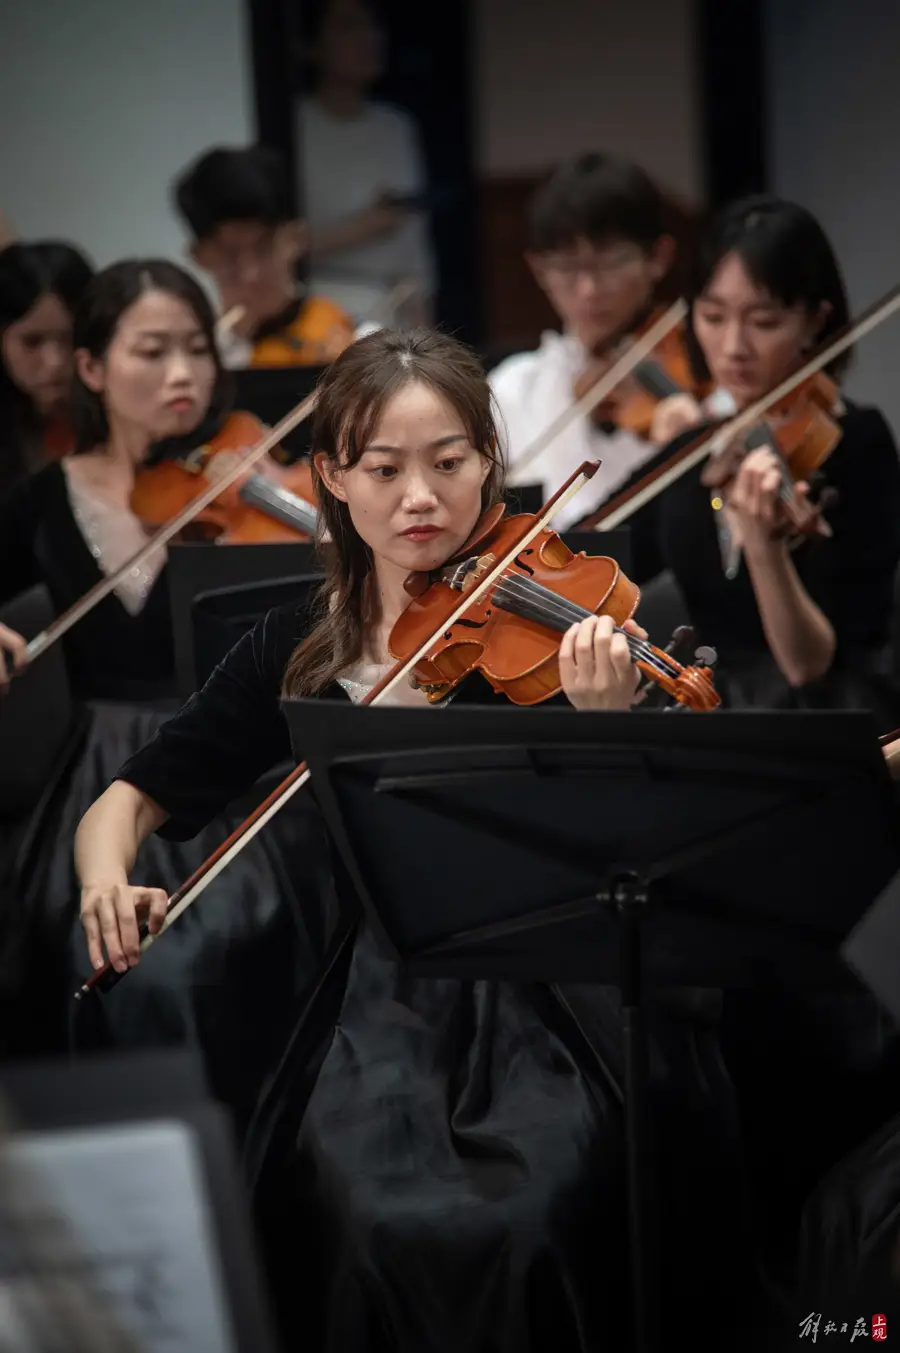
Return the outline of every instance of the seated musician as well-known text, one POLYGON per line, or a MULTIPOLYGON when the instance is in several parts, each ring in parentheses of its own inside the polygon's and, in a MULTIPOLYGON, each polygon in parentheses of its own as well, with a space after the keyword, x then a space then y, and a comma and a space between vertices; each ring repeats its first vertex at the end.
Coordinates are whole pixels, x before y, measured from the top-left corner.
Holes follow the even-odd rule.
POLYGON ((0 497, 14 486, 16 482, 72 449, 70 398, 73 373, 72 350, 72 316, 92 276, 92 267, 78 250, 62 242, 10 242, 0 253, 0 497))
MULTIPOLYGON (((257 1199, 270 1248, 268 1273, 284 1327, 284 1346, 334 1350, 545 1349, 569 1353, 630 1346, 618 1013, 615 995, 599 986, 559 997, 548 986, 413 979, 381 952, 364 924, 356 931, 351 959, 329 966, 319 1003, 304 1017, 301 1056, 272 1094, 283 1109, 257 1199)), ((483 510, 496 501, 503 485, 489 388, 473 355, 449 336, 381 330, 354 343, 323 375, 313 431, 322 516, 336 547, 318 600, 272 611, 236 646, 198 694, 127 765, 81 821, 76 844, 84 929, 95 968, 107 953, 119 972, 138 961, 138 913, 157 931, 165 914, 166 895, 129 878, 140 844, 155 831, 174 840, 188 839, 264 772, 292 754, 280 694, 358 702, 390 666, 389 635, 410 601, 403 585, 409 573, 436 569, 463 545, 483 510)), ((655 1018, 654 1074, 664 1119, 657 1145, 667 1181, 665 1309, 672 1320, 738 1308, 748 1330, 754 1313, 743 1301, 754 1267, 742 1247, 727 1080, 715 1053, 714 1023, 694 1007, 655 1018)), ((568 630, 560 650, 561 701, 582 709, 626 709, 636 688, 628 647, 606 617, 589 617, 568 630)), ((455 700, 507 704, 477 672, 460 687, 455 700)), ((691 1319, 693 1349, 720 1348, 720 1321, 691 1319)), ((313 892, 304 899, 305 923, 317 932, 331 903, 313 892)), ((387 702, 421 706, 429 720, 425 693, 403 681, 387 702)), ((411 840, 408 868, 421 876, 425 899, 429 867, 411 840)), ((353 897, 342 891, 346 919, 357 914, 353 897)), ((153 955, 178 939, 175 925, 153 955)))
MULTIPOLYGON (((746 454, 733 480, 722 490, 706 485, 700 465, 662 492, 659 513, 660 548, 664 562, 674 572, 699 638, 718 648, 717 684, 730 704, 747 706, 860 705, 876 709, 885 731, 896 725, 893 689, 886 676, 895 576, 900 558, 900 467, 893 436, 881 412, 838 397, 832 411, 840 441, 821 466, 821 481, 837 495, 823 512, 832 536, 798 539, 788 529, 779 462, 767 444, 746 454)), ((837 259, 818 221, 803 207, 770 196, 739 201, 724 210, 699 243, 689 282, 687 339, 698 377, 712 377, 715 403, 743 410, 796 370, 812 348, 840 330, 848 320, 847 298, 837 259)), ((685 393, 659 403, 651 435, 661 445, 709 418, 709 410, 685 393)), ((844 354, 830 366, 830 376, 839 381, 848 363, 844 354)), ((761 440, 777 438, 779 422, 773 417, 761 440)))
POLYGON ((174 197, 180 214, 191 235, 190 257, 214 282, 222 310, 225 332, 219 332, 224 364, 230 368, 322 365, 330 361, 353 339, 354 325, 345 311, 324 296, 304 296, 297 284, 297 264, 306 250, 306 227, 292 216, 283 165, 277 153, 262 146, 211 149, 184 171, 175 184, 174 197))
POLYGON ((656 289, 673 264, 675 245, 665 229, 664 202, 656 186, 639 166, 606 154, 591 153, 566 161, 537 193, 530 208, 528 265, 561 321, 562 333, 546 332, 537 351, 515 355, 502 362, 489 376, 506 434, 511 483, 538 483, 551 493, 585 460, 601 460, 601 467, 582 496, 561 512, 556 525, 565 530, 602 503, 654 454, 654 446, 626 431, 604 432, 589 416, 578 419, 517 476, 516 463, 537 436, 575 401, 574 386, 595 354, 600 355, 647 318, 654 306, 656 289))
MULTIPOLYGON (((165 260, 130 260, 102 270, 89 285, 75 317, 74 334, 76 376, 72 399, 74 451, 28 478, 0 502, 0 602, 38 583, 45 583, 60 615, 145 545, 152 532, 131 508, 136 476, 153 449, 164 443, 189 450, 225 421, 229 403, 228 384, 215 343, 214 316, 204 291, 188 273, 165 260)), ((174 675, 165 549, 161 549, 133 571, 62 639, 74 691, 82 698, 143 699, 169 692, 174 675)), ((0 626, 0 691, 6 679, 2 649, 24 660, 24 642, 0 626)))

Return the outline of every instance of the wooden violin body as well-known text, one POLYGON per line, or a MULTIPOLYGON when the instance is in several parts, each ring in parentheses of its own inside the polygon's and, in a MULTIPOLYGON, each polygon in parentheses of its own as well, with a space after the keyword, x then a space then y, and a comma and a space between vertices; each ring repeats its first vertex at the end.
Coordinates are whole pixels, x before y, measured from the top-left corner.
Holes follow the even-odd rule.
MULTIPOLYGON (((269 456, 198 513, 181 538, 211 540, 229 544, 297 542, 311 539, 315 529, 315 495, 310 467, 306 461, 284 468, 269 456)), ((259 442, 266 429, 253 415, 238 411, 229 417, 220 431, 210 442, 180 459, 167 459, 137 472, 131 503, 133 512, 147 527, 160 527, 169 521, 220 474, 233 466, 233 458, 259 442)))
MULTIPOLYGON (((679 324, 665 335, 655 347, 651 356, 642 361, 608 398, 601 401, 591 413, 592 422, 606 430, 613 427, 628 431, 645 440, 649 438, 656 407, 662 399, 678 393, 691 393, 699 402, 711 392, 711 383, 699 381, 694 376, 685 340, 684 324, 679 324)), ((616 344, 594 354, 574 384, 573 393, 576 400, 581 400, 621 355, 622 339, 616 344)), ((640 338, 660 318, 660 312, 654 312, 646 322, 638 327, 629 338, 640 338)))
MULTIPOLYGON (((611 558, 574 554, 554 531, 544 530, 514 558, 491 588, 472 604, 465 616, 443 633, 424 659, 414 666, 412 676, 434 702, 443 699, 467 674, 478 669, 494 687, 517 705, 536 705, 561 691, 558 656, 562 635, 575 623, 592 614, 609 615, 619 629, 634 613, 641 593, 611 558)), ((410 580, 413 599, 392 630, 388 648, 398 661, 410 657, 457 607, 461 596, 522 538, 535 519, 525 514, 501 519, 489 533, 478 532, 470 545, 420 592, 421 580, 410 580)), ((713 709, 720 703, 706 669, 683 667, 665 653, 626 632, 634 661, 640 670, 679 702, 696 709, 713 709)))

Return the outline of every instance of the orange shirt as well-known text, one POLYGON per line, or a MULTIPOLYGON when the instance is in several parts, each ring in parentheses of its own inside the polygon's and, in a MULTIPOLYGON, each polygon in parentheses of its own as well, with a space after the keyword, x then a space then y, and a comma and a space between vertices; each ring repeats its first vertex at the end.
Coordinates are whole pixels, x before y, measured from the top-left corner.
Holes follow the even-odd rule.
POLYGON ((259 338, 254 344, 251 365, 255 367, 279 367, 323 365, 333 360, 354 340, 354 327, 351 319, 341 308, 326 298, 314 296, 305 300, 295 318, 279 332, 259 338))

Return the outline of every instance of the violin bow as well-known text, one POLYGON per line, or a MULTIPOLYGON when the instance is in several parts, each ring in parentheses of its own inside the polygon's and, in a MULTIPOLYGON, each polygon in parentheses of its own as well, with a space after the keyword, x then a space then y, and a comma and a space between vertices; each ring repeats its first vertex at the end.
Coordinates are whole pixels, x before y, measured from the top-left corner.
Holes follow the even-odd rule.
POLYGON ((241 304, 236 304, 223 314, 218 320, 215 327, 216 339, 220 340, 229 334, 234 327, 242 320, 246 313, 246 307, 241 304))
POLYGON ((820 348, 801 368, 712 434, 702 433, 675 454, 603 505, 582 523, 579 529, 611 531, 692 468, 706 459, 721 453, 734 438, 749 429, 772 407, 857 341, 882 323, 900 308, 900 284, 878 300, 854 322, 820 348))
MULTIPOLYGON (((156 934, 144 933, 140 947, 142 954, 173 924, 312 776, 306 762, 300 762, 285 778, 230 835, 168 900, 166 915, 162 926, 156 934)), ((469 590, 449 617, 442 620, 436 629, 411 656, 398 662, 360 701, 360 705, 377 705, 398 685, 428 653, 442 633, 452 627, 493 584, 515 558, 546 526, 552 518, 583 486, 596 472, 600 462, 585 462, 546 503, 540 514, 475 586, 469 590)), ((95 971, 73 995, 79 1001, 94 988, 109 991, 130 969, 119 974, 108 961, 104 967, 95 971)))
POLYGON ((577 420, 588 415, 631 373, 687 314, 687 303, 678 299, 641 338, 636 340, 616 363, 589 388, 581 398, 568 407, 542 431, 510 468, 509 484, 521 483, 521 474, 552 442, 577 420))

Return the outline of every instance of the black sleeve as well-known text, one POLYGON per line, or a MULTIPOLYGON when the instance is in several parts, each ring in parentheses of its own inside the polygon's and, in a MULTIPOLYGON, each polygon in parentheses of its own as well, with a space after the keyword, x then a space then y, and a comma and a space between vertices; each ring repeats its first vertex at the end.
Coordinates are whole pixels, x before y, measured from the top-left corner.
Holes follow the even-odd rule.
POLYGON ((893 606, 895 576, 900 560, 900 462, 894 438, 883 416, 877 409, 853 407, 846 413, 843 438, 823 466, 823 480, 837 491, 837 501, 824 513, 834 533, 829 540, 814 539, 801 545, 796 560, 798 571, 811 597, 831 621, 838 639, 838 649, 882 644, 888 637, 893 606))
POLYGON ((0 604, 16 596, 41 580, 41 574, 34 548, 37 529, 37 515, 43 478, 39 475, 24 481, 0 500, 0 604))
POLYGON ((170 815, 160 834, 176 841, 191 838, 270 768, 291 759, 290 736, 279 705, 283 674, 291 653, 306 629, 297 609, 285 607, 270 611, 225 657, 204 685, 155 736, 120 768, 116 778, 127 781, 157 802, 170 815))

